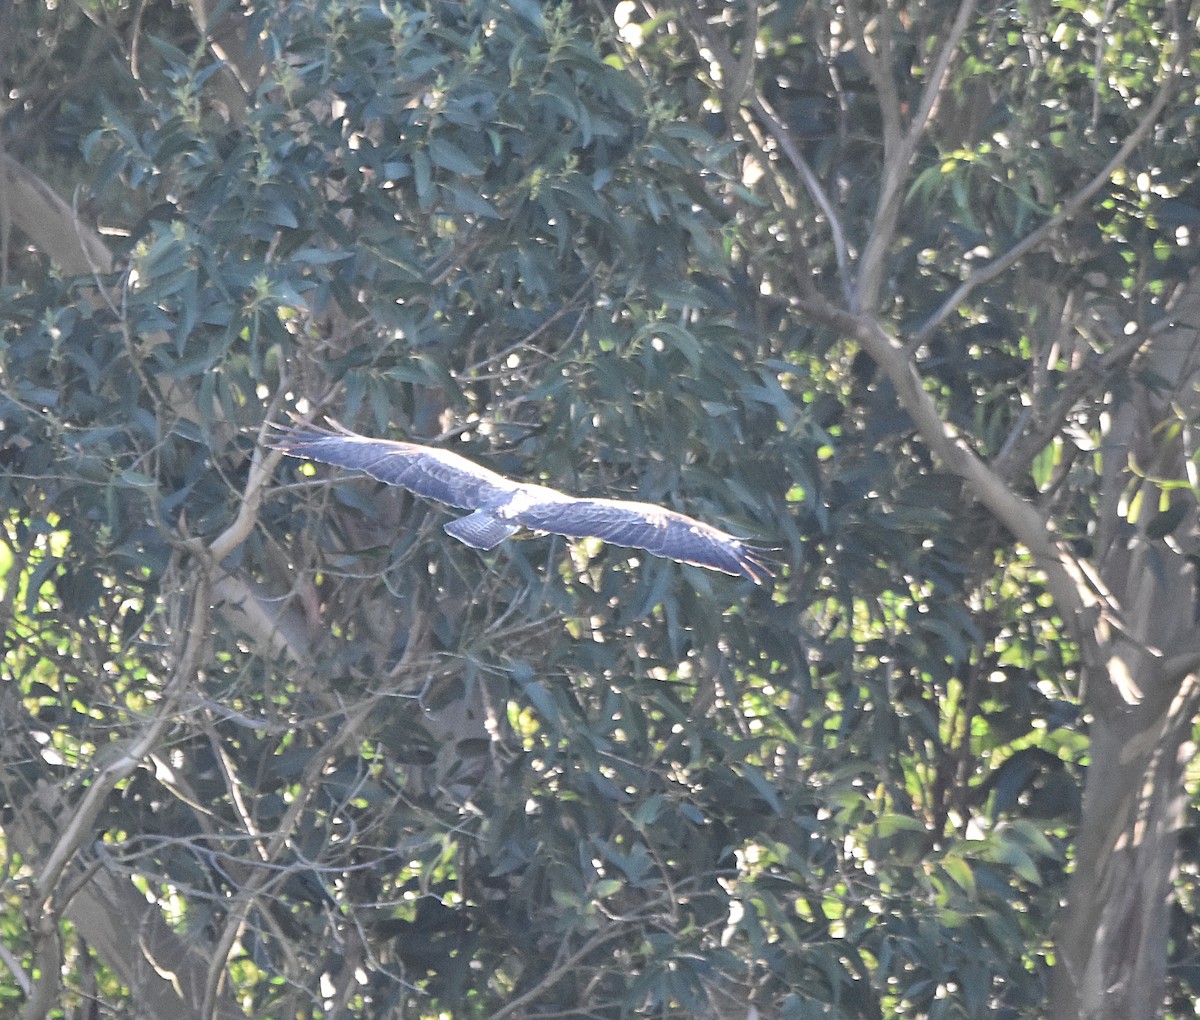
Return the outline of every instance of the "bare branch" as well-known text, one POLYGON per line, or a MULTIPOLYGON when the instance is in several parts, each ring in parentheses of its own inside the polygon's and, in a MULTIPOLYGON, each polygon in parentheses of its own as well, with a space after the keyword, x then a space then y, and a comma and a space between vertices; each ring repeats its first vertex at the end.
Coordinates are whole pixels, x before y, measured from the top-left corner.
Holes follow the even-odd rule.
MULTIPOLYGON (((377 710, 377 697, 365 699, 347 714, 340 729, 309 762, 297 787, 300 792, 291 802, 265 847, 256 841, 256 847, 263 862, 273 862, 292 838, 296 827, 313 794, 320 790, 319 777, 339 750, 358 735, 364 722, 377 710)), ((211 949, 211 961, 201 1006, 201 1016, 207 1018, 214 1015, 221 1001, 220 987, 225 975, 229 955, 242 932, 253 903, 272 878, 282 874, 275 869, 264 866, 253 871, 240 886, 236 898, 230 906, 226 920, 211 949)))
POLYGON ((93 777, 83 798, 64 825, 34 884, 37 902, 47 904, 54 895, 63 872, 82 844, 104 805, 106 798, 118 782, 130 775, 155 745, 173 720, 180 701, 198 670, 206 640, 209 609, 209 585, 206 571, 201 570, 200 577, 193 594, 192 610, 184 632, 180 635, 181 643, 172 674, 165 686, 158 709, 137 736, 133 738, 93 777))
POLYGON ((24 995, 29 996, 32 990, 32 984, 29 976, 25 972, 20 962, 4 943, 0 941, 0 962, 6 966, 24 995))
POLYGON ((850 277, 848 249, 843 228, 837 211, 819 181, 792 138, 789 130, 763 95, 759 94, 752 99, 752 109, 765 124, 782 152, 797 173, 813 201, 825 216, 830 228, 844 299, 850 304, 853 295, 850 277))
POLYGON ((50 187, 0 149, 0 188, 4 191, 4 212, 18 228, 69 276, 83 276, 98 271, 103 273, 112 272, 112 257, 102 238, 80 220, 69 204, 54 192, 50 187))
POLYGON ((63 952, 58 913, 53 910, 41 910, 31 926, 33 949, 33 973, 37 975, 20 1015, 20 1020, 43 1020, 59 1002, 63 963, 63 952))
POLYGON ((247 479, 238 513, 233 522, 208 545, 208 553, 216 563, 220 563, 248 537, 256 522, 264 488, 282 457, 281 453, 266 448, 265 443, 270 417, 268 412, 260 428, 247 479))
MULTIPOLYGON (((874 310, 877 304, 888 252, 891 246, 915 152, 945 86, 951 61, 975 12, 975 0, 962 0, 953 23, 945 37, 929 74, 917 112, 903 137, 889 138, 890 132, 885 130, 884 146, 885 174, 870 235, 859 264, 857 287, 850 308, 855 311, 874 310)), ((894 89, 889 74, 891 67, 889 60, 879 73, 891 95, 881 105, 886 114, 894 104, 894 89)))
POLYGON ((749 107, 762 123, 800 179, 811 199, 825 217, 831 232, 844 301, 850 302, 851 290, 848 247, 838 212, 796 143, 787 125, 760 91, 753 89, 752 75, 754 67, 753 57, 758 20, 757 6, 752 4, 744 39, 742 57, 740 62, 723 41, 708 30, 707 24, 690 6, 684 4, 679 7, 680 16, 688 23, 700 46, 707 50, 721 70, 722 79, 726 84, 722 92, 722 104, 730 118, 735 109, 749 97, 749 107))
POLYGON ((1031 504, 1015 494, 998 473, 989 467, 953 427, 943 420, 907 354, 904 345, 887 334, 879 323, 866 315, 854 315, 820 301, 799 302, 808 315, 854 337, 890 380, 901 404, 912 417, 921 436, 947 469, 966 481, 975 497, 1028 548, 1045 575, 1062 617, 1074 629, 1077 640, 1090 646, 1096 639, 1093 625, 1108 633, 1103 624, 1117 622, 1118 608, 1078 562, 1057 542, 1052 524, 1031 504))
POLYGON ((886 19, 882 22, 879 40, 879 53, 875 53, 868 43, 867 28, 858 0, 849 0, 845 5, 846 18, 857 48, 859 60, 866 70, 878 96, 884 136, 883 141, 885 152, 890 152, 899 141, 901 133, 900 101, 896 92, 892 72, 890 26, 886 19))
POLYGON ((613 925, 596 933, 575 951, 564 957, 534 985, 491 1015, 490 1020, 503 1020, 534 1001, 548 989, 574 969, 577 964, 606 943, 626 934, 624 926, 615 922, 613 925))

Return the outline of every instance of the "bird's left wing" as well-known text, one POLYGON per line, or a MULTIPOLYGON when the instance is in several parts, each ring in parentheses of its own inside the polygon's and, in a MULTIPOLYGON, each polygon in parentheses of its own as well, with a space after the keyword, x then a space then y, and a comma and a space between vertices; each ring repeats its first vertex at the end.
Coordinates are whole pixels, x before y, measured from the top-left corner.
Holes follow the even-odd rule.
POLYGON ((315 460, 340 467, 358 470, 388 484, 401 486, 417 494, 456 507, 473 509, 505 500, 517 486, 506 478, 450 451, 418 444, 365 437, 340 427, 335 430, 308 425, 282 429, 269 440, 269 445, 290 456, 315 460))
POLYGON ((733 535, 682 514, 647 503, 614 500, 562 498, 521 507, 511 518, 528 528, 573 537, 595 537, 616 545, 643 549, 653 554, 747 578, 761 585, 773 575, 764 552, 733 535))

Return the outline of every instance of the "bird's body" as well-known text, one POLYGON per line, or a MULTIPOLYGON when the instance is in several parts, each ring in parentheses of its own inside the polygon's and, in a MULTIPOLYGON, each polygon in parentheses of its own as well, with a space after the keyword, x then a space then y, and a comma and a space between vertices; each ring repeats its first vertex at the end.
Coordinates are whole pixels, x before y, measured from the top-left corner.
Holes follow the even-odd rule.
POLYGON ((446 532, 473 548, 490 549, 523 528, 575 538, 596 537, 613 544, 643 549, 651 553, 764 583, 772 574, 761 551, 730 534, 682 514, 652 504, 619 500, 575 498, 543 485, 516 483, 455 453, 438 448, 362 436, 338 426, 335 431, 300 425, 274 435, 270 445, 288 455, 362 471, 381 481, 473 513, 446 523, 446 532))

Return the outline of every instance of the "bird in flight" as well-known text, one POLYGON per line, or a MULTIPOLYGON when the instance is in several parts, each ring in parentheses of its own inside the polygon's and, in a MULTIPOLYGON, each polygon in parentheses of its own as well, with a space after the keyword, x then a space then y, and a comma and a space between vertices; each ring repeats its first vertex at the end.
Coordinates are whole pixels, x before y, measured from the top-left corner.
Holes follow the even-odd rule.
POLYGON ((448 450, 407 442, 392 441, 361 436, 331 421, 331 430, 309 425, 284 427, 268 441, 270 446, 290 456, 358 470, 390 485, 398 485, 418 495, 474 512, 443 525, 447 533, 474 549, 491 549, 523 528, 575 538, 594 537, 616 545, 641 549, 655 555, 743 577, 761 586, 773 575, 763 550, 721 530, 680 513, 643 502, 573 497, 545 486, 515 482, 448 450))

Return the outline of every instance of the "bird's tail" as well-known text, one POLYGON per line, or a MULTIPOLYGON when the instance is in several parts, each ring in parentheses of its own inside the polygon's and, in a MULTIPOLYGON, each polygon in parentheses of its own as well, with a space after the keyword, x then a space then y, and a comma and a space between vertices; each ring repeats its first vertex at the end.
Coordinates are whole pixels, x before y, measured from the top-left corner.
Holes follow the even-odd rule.
POLYGON ((477 549, 491 549, 520 530, 520 526, 497 518, 488 510, 477 510, 469 515, 452 521, 444 525, 444 530, 449 534, 465 544, 477 549))

